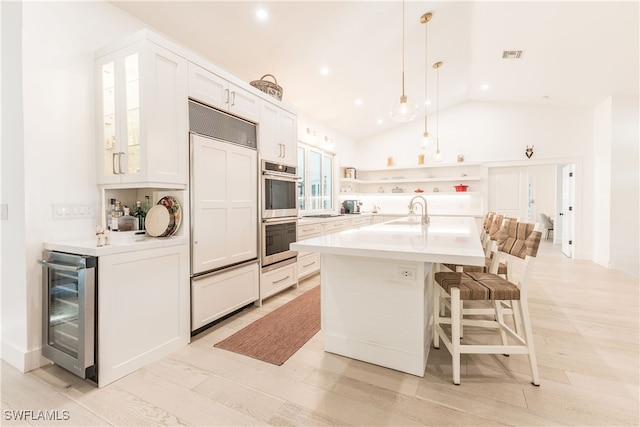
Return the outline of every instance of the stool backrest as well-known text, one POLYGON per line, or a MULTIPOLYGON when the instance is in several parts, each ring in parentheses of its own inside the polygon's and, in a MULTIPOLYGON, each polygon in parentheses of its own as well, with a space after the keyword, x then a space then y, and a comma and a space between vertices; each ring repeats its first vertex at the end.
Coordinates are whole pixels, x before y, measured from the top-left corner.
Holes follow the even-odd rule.
POLYGON ((541 233, 539 230, 539 224, 520 222, 514 221, 510 221, 501 228, 496 237, 498 244, 498 251, 524 259, 528 256, 536 258, 541 239, 541 233))

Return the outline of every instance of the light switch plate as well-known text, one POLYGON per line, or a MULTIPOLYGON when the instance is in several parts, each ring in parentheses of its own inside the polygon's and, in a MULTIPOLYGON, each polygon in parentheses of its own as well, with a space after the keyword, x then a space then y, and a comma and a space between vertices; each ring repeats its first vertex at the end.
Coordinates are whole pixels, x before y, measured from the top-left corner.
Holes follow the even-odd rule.
POLYGON ((54 219, 72 219, 89 218, 93 218, 94 214, 94 209, 92 205, 88 204, 53 204, 53 215, 54 219))
POLYGON ((8 220, 8 204, 4 203, 2 204, 0 204, 0 220, 8 220))

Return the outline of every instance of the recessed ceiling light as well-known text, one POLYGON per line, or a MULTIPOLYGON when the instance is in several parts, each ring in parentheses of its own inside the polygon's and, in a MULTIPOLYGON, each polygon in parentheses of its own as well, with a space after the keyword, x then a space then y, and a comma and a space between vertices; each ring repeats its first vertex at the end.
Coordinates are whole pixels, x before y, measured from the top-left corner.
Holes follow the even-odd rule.
POLYGON ((430 100, 426 100, 424 103, 424 105, 428 106, 431 105, 431 101, 430 100))
POLYGON ((381 119, 378 119, 376 123, 379 125, 383 124, 385 122, 381 119))
POLYGON ((256 17, 261 21, 266 21, 268 18, 268 12, 264 9, 258 9, 256 12, 256 17))
POLYGON ((354 101, 354 102, 356 106, 361 106, 363 103, 362 99, 358 98, 354 101))
POLYGON ((325 76, 328 75, 330 70, 329 69, 327 66, 323 66, 320 70, 321 75, 325 76))
POLYGON ((481 90, 486 91, 489 89, 489 85, 488 84, 484 84, 481 86, 481 90))

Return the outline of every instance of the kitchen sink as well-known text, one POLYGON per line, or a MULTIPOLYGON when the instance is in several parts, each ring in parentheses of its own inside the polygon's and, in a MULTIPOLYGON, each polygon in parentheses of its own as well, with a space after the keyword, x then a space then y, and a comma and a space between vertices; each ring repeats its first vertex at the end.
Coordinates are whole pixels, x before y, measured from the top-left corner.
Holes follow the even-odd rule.
POLYGON ((345 214, 314 214, 312 215, 305 215, 304 218, 328 218, 342 216, 345 214))

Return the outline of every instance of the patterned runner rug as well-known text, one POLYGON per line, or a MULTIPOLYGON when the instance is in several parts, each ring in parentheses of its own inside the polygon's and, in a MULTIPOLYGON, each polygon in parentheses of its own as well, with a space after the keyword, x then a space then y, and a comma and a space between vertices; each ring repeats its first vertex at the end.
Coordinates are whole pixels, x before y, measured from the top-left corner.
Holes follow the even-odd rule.
POLYGON ((320 330, 320 286, 316 286, 298 297, 259 319, 227 338, 214 345, 217 347, 248 356, 277 365, 281 365, 320 330))

